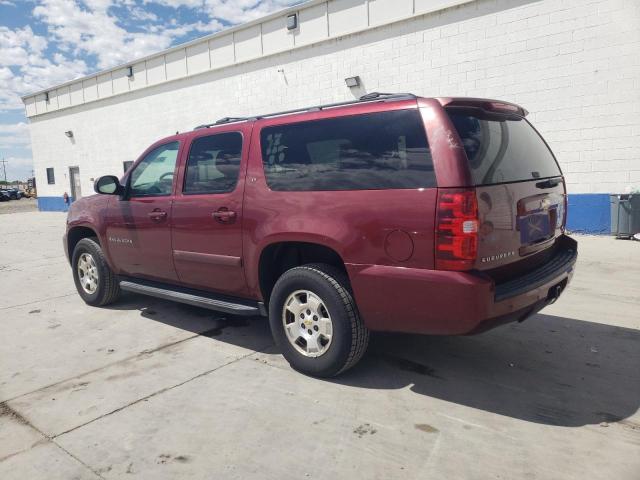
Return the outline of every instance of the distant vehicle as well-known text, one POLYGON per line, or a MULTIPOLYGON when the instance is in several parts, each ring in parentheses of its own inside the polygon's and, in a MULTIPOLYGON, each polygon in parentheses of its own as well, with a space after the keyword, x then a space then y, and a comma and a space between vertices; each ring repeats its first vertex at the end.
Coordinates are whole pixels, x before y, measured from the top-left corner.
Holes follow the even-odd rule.
POLYGON ((557 300, 571 279, 577 256, 577 242, 565 234, 566 204, 565 181, 557 161, 520 106, 501 101, 466 98, 421 98, 410 95, 370 94, 357 101, 247 118, 230 118, 155 142, 122 177, 103 176, 94 183, 95 195, 73 202, 68 213, 65 251, 70 260, 77 290, 85 302, 96 307, 114 302, 122 289, 235 314, 268 316, 275 341, 290 364, 299 371, 316 376, 334 376, 353 366, 363 356, 371 330, 444 335, 476 333, 510 321, 522 321, 557 300))
POLYGON ((0 202, 10 201, 12 199, 10 194, 8 191, 4 190, 0 190, 0 202))
POLYGON ((14 188, 6 190, 9 194, 11 199, 14 200, 19 200, 24 196, 22 192, 22 191, 17 188, 14 188))

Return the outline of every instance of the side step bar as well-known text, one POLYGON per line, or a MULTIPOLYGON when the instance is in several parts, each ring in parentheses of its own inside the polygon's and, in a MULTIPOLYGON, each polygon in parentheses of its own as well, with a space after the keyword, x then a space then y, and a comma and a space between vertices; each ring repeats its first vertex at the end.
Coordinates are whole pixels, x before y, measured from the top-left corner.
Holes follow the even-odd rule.
POLYGON ((207 292, 203 292, 195 290, 136 279, 127 279, 120 279, 120 288, 123 290, 164 299, 230 314, 250 316, 255 315, 267 316, 266 308, 262 302, 234 298, 207 292))

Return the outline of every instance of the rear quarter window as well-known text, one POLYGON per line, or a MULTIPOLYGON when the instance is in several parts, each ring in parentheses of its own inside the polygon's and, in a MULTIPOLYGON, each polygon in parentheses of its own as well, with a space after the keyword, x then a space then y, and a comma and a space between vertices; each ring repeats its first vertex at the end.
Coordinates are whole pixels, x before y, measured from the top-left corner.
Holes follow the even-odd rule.
POLYGON ((478 110, 452 109, 447 112, 460 137, 466 154, 471 175, 474 185, 487 185, 522 181, 559 176, 561 172, 553 155, 542 138, 526 119, 515 116, 502 116, 486 114, 478 110))
POLYGON ((262 159, 267 183, 272 190, 297 191, 395 189, 407 189, 436 186, 432 161, 422 120, 417 110, 401 110, 295 123, 263 128, 261 132, 262 159))

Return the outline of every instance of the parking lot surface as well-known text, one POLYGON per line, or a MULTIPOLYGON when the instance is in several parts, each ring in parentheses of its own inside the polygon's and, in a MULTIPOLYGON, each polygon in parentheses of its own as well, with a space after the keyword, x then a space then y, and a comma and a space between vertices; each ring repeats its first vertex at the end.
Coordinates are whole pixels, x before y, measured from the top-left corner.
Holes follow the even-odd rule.
POLYGON ((601 237, 580 237, 580 256, 574 280, 560 300, 522 324, 511 324, 477 336, 456 337, 374 334, 367 356, 356 368, 331 381, 309 378, 292 371, 273 346, 265 319, 226 317, 210 311, 130 294, 108 308, 87 307, 76 293, 61 243, 65 214, 31 212, 0 216, 0 478, 4 480, 127 478, 172 479, 414 479, 577 479, 638 480, 640 471, 640 243, 601 237))

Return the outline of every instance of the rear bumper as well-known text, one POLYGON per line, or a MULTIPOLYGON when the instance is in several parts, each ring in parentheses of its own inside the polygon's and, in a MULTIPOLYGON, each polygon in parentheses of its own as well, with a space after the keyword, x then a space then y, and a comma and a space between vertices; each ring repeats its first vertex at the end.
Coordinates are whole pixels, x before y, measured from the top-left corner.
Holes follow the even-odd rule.
POLYGON ((480 274, 416 269, 391 266, 347 264, 347 268, 359 310, 367 326, 372 330, 451 335, 476 333, 510 321, 521 321, 556 300, 572 278, 577 257, 577 242, 565 236, 562 247, 549 263, 522 276, 497 286, 491 279, 480 274))

